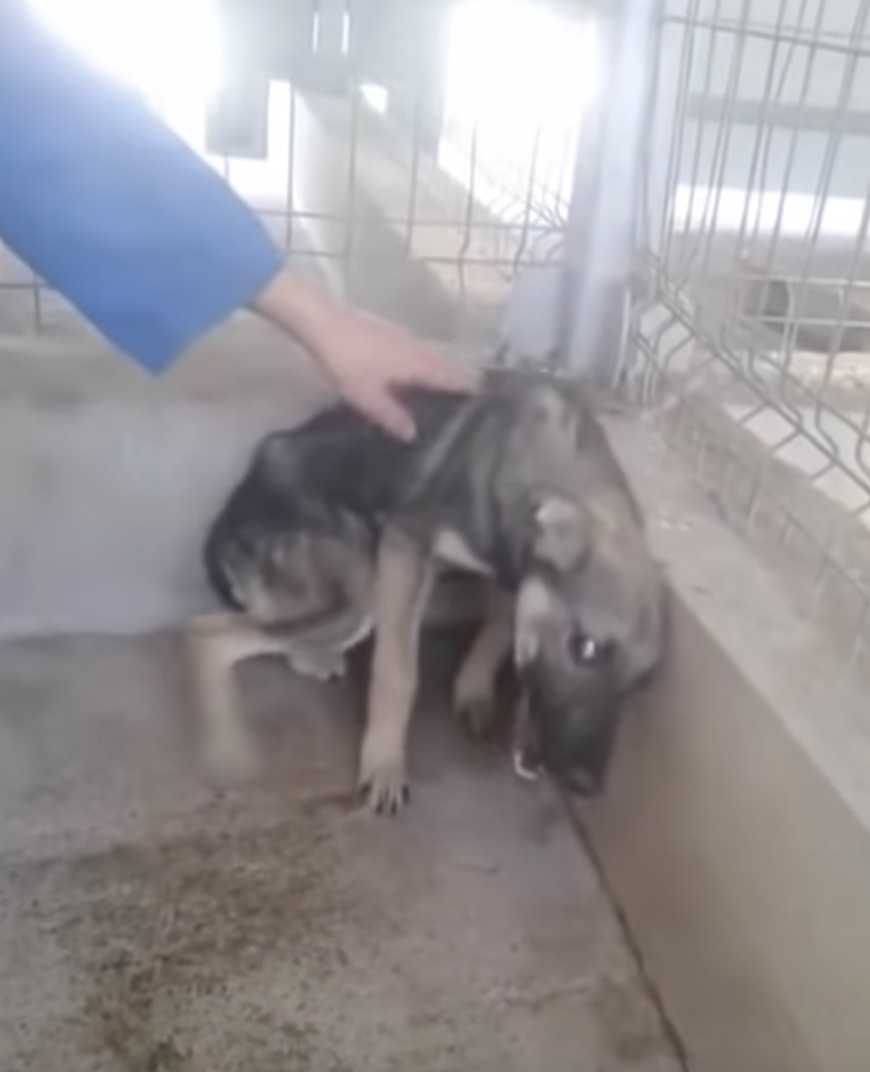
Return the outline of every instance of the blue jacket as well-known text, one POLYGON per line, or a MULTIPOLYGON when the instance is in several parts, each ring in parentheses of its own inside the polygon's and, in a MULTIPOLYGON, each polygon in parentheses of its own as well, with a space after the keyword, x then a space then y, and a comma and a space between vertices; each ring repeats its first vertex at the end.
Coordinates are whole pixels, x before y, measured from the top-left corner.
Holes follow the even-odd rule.
POLYGON ((283 261, 255 215, 194 152, 160 122, 134 94, 101 77, 34 21, 19 0, 0 0, 0 239, 69 300, 114 343, 154 372, 166 366, 190 341, 249 300, 274 276, 283 261))

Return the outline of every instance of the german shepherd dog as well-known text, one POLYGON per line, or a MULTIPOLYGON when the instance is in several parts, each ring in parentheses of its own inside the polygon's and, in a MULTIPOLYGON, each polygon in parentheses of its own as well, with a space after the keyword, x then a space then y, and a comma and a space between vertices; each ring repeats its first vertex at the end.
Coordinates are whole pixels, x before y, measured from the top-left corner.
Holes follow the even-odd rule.
POLYGON ((342 672, 345 652, 374 630, 374 650, 358 779, 375 811, 396 812, 407 796, 406 737, 416 691, 419 632, 434 581, 445 569, 475 572, 487 581, 481 626, 454 683, 453 706, 474 732, 484 733, 495 719, 495 675, 512 650, 520 697, 514 720, 513 751, 517 773, 533 778, 542 767, 573 792, 590 796, 601 791, 624 697, 652 674, 662 655, 665 631, 664 584, 645 540, 642 517, 608 441, 580 387, 548 377, 513 373, 489 374, 479 395, 463 397, 414 390, 405 396, 419 430, 415 442, 402 445, 342 404, 326 410, 295 429, 266 436, 211 529, 203 551, 209 579, 232 614, 207 616, 194 622, 190 636, 208 763, 219 778, 237 775, 252 765, 252 747, 241 716, 233 669, 245 657, 271 652, 283 654, 295 670, 323 678, 342 672))

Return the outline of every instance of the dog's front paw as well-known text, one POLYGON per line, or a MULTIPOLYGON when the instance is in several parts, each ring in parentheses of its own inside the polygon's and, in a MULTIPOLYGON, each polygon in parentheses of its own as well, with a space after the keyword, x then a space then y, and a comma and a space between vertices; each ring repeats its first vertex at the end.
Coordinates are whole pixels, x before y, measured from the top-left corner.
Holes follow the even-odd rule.
POLYGON ((453 701, 453 711, 455 715, 472 736, 480 738, 489 734, 494 728, 497 721, 498 711, 493 697, 487 695, 464 697, 456 694, 453 701))
POLYGON ((479 738, 487 736, 494 728, 497 717, 497 712, 494 702, 489 698, 479 698, 454 708, 456 715, 472 736, 479 738))
POLYGON ((395 815, 408 800, 409 793, 403 749, 387 744, 375 734, 367 732, 363 745, 360 764, 359 788, 366 796, 370 808, 374 813, 395 815))

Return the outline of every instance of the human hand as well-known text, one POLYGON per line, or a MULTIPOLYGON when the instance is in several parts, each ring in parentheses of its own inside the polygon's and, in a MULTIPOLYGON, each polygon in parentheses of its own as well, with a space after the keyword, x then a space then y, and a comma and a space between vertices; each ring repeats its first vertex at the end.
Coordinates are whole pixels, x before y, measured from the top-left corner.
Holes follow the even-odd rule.
POLYGON ((401 327, 367 313, 337 303, 323 292, 282 271, 254 303, 258 310, 300 339, 349 403, 399 439, 410 441, 415 435, 413 419, 394 392, 403 386, 418 386, 463 393, 474 391, 474 377, 471 372, 437 356, 401 327))
POLYGON ((337 316, 329 326, 316 357, 349 403, 399 439, 411 441, 416 432, 411 415, 394 393, 396 388, 418 386, 463 393, 473 390, 473 379, 469 372, 442 359, 397 325, 357 310, 347 309, 337 316))

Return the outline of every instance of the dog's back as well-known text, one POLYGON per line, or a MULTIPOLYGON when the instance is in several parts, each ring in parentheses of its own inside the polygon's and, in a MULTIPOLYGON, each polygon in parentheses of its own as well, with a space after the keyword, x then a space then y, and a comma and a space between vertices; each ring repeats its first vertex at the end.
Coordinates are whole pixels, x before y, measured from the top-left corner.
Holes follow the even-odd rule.
POLYGON ((485 621, 456 681, 453 707, 482 732, 492 717, 495 675, 511 649, 525 702, 515 723, 514 752, 524 773, 545 767, 578 793, 600 790, 624 697, 650 674, 661 658, 664 637, 662 581, 643 535, 643 522, 623 473, 581 389, 540 375, 492 377, 477 396, 461 397, 414 391, 406 396, 419 432, 413 444, 401 444, 344 406, 329 409, 298 428, 266 437, 209 533, 204 555, 212 582, 226 603, 242 611, 222 652, 202 657, 203 679, 229 689, 227 667, 259 650, 283 652, 297 671, 325 678, 341 671, 346 653, 375 627, 375 668, 359 777, 374 807, 398 808, 405 788, 404 740, 414 692, 417 642, 433 579, 446 566, 481 574, 489 594, 478 602, 485 621))
POLYGON ((359 540, 363 530, 374 541, 385 518, 401 513, 404 525, 414 529, 421 542, 440 525, 458 530, 479 555, 492 558, 496 570, 509 585, 523 552, 522 547, 523 526, 506 522, 503 513, 514 508, 503 500, 513 498, 511 465, 522 460, 523 444, 515 441, 524 424, 534 424, 536 399, 558 396, 576 419, 588 446, 581 452, 601 474, 589 473, 590 483, 616 485, 630 498, 623 476, 581 392, 575 386, 538 375, 493 373, 488 377, 480 394, 470 398, 418 389, 408 390, 403 398, 414 416, 418 437, 410 444, 401 443, 345 405, 331 407, 294 429, 270 434, 259 444, 246 473, 212 526, 204 548, 205 567, 212 585, 227 605, 246 610, 230 577, 242 558, 258 562, 267 581, 275 557, 270 549, 294 532, 359 540))
POLYGON ((419 465, 448 422, 464 403, 463 397, 419 390, 408 391, 406 401, 413 414, 418 435, 412 444, 402 444, 343 404, 331 407, 296 428, 270 434, 259 443, 246 472, 210 528, 204 547, 204 561, 209 581, 224 602, 235 609, 245 609, 231 575, 241 556, 259 560, 267 572, 270 558, 268 547, 277 537, 304 529, 308 533, 334 536, 345 534, 350 516, 374 537, 382 518, 395 508, 419 465))

